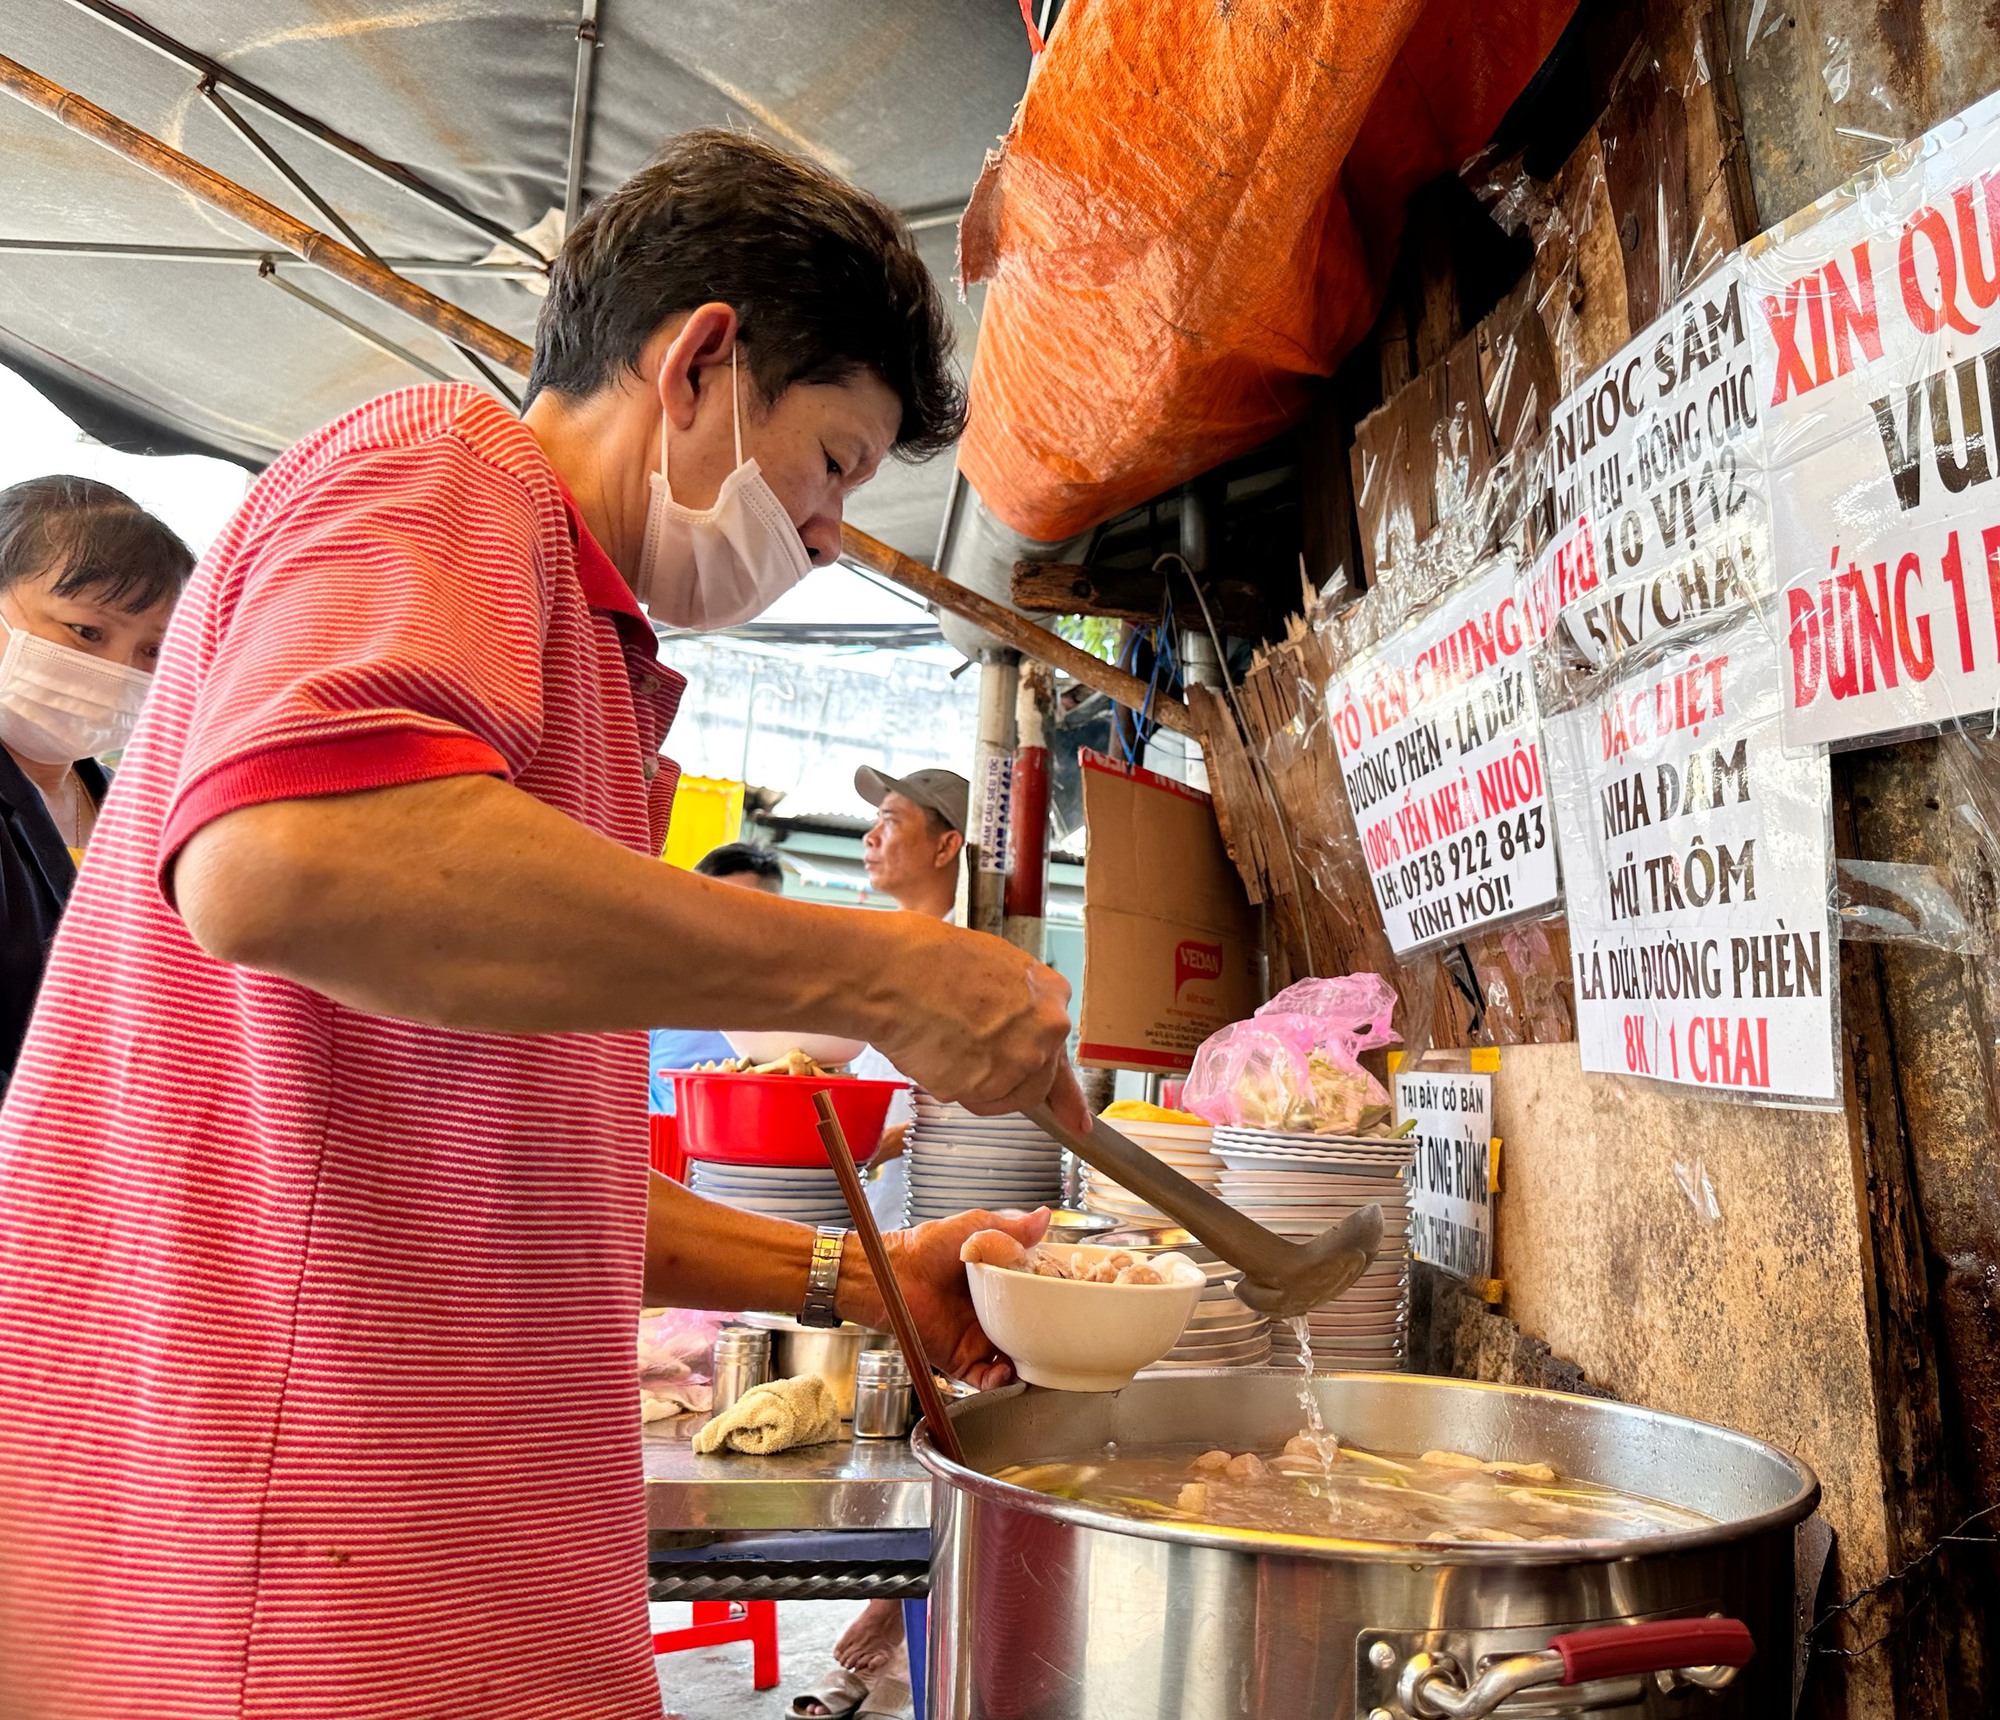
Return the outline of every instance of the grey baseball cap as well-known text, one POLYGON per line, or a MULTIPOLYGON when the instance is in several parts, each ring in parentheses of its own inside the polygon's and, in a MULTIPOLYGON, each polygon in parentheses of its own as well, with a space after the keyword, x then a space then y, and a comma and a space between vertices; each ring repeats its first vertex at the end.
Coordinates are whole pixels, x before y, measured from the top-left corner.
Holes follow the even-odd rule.
POLYGON ((856 792, 871 805, 879 806, 886 795, 894 792, 943 818, 952 829, 963 835, 967 823, 970 785, 966 778, 947 769, 929 768, 917 771, 904 778, 896 778, 870 767, 861 767, 856 770, 854 781, 856 792))

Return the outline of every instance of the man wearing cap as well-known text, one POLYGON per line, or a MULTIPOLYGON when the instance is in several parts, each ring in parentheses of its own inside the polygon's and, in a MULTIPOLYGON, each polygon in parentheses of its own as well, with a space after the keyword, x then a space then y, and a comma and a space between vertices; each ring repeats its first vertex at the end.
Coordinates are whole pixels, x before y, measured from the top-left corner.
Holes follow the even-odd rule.
POLYGON ((855 774, 856 793, 877 809, 877 820, 864 838, 863 857, 871 888, 894 898, 901 909, 949 920, 954 910, 971 786, 963 776, 942 768, 927 768, 898 779, 870 767, 861 767, 855 774))

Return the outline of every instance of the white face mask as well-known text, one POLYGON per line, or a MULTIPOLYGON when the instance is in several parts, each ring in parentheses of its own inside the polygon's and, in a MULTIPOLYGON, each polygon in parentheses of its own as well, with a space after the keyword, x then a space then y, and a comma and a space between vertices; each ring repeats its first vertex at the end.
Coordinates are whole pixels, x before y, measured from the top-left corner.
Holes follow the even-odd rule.
POLYGON ((651 494, 636 580, 636 596, 654 619, 677 628, 701 632, 730 627, 760 614, 804 577, 812 566, 801 537, 754 460, 743 460, 735 352, 732 348, 732 405, 735 423, 736 466, 721 483, 714 503, 706 510, 691 509, 673 500, 668 473, 668 420, 662 409, 660 469, 650 477, 651 494))
POLYGON ((152 678, 149 673, 112 663, 13 627, 0 618, 8 638, 0 655, 0 742, 24 758, 43 764, 64 764, 120 750, 129 738, 152 678))

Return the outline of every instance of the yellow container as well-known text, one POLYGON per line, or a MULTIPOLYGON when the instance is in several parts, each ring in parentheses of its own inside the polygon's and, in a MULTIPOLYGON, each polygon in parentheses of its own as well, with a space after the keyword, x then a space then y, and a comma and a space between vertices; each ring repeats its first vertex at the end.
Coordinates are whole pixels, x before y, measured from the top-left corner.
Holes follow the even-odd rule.
POLYGON ((677 786, 663 858, 668 863, 688 870, 713 848, 740 838, 744 801, 744 785, 741 781, 684 775, 677 786))

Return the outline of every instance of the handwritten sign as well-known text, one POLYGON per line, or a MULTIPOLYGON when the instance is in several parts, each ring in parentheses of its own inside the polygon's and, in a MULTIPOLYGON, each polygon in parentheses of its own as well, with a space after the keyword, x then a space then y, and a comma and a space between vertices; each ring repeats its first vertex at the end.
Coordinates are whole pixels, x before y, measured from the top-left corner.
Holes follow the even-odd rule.
POLYGON ((1551 906, 1560 895, 1541 749, 1539 715, 1530 652, 1546 630, 1547 612, 1535 609, 1510 560, 1501 560, 1389 641, 1357 657, 1329 685, 1327 705, 1344 781, 1390 944, 1400 955, 1551 906))
POLYGON ((1680 301, 1571 394, 1552 417, 1546 457, 1557 521, 1568 522, 1543 553, 1533 576, 1538 603, 1560 609, 1558 645, 1578 662, 1599 668, 1636 649, 1665 643, 1772 589, 1768 504, 1759 416, 1760 397, 1740 268, 1732 261, 1680 301))
POLYGON ((1415 1152, 1406 1177, 1410 1203, 1410 1245, 1413 1256, 1468 1280, 1489 1279, 1493 1273, 1492 1119, 1494 1078, 1490 1075, 1416 1071, 1395 1075, 1395 1098, 1399 1121, 1416 1121, 1412 1136, 1415 1152))
POLYGON ((2000 356, 2000 98, 1988 98, 1747 248, 1745 268, 1770 477, 1784 636, 1784 735, 1791 745, 1842 744, 1923 730, 2000 705, 2000 356))
POLYGON ((1544 719, 1564 869, 1583 1068, 1652 1077, 1728 1093, 1833 1102, 1840 1096, 1833 1047, 1837 972, 1828 901, 1830 784, 1825 756, 1787 753, 1781 736, 1779 647, 1762 612, 1754 608, 1686 645, 1611 676, 1576 708, 1544 719))

